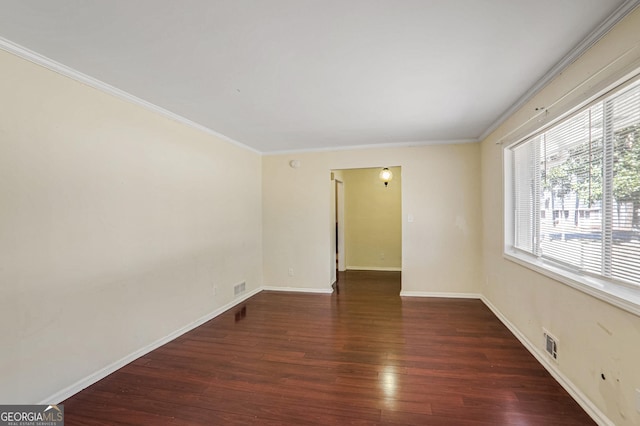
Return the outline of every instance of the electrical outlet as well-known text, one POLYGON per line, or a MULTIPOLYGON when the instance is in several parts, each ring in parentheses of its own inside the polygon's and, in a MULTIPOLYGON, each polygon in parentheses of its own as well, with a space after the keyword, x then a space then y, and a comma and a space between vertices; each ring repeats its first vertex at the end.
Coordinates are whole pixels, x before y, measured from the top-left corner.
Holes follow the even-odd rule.
POLYGON ((217 293, 217 289, 218 291, 217 285, 213 285, 213 295, 216 295, 217 293))
POLYGON ((289 268, 288 270, 288 274, 290 277, 294 276, 294 270, 293 268, 289 268))

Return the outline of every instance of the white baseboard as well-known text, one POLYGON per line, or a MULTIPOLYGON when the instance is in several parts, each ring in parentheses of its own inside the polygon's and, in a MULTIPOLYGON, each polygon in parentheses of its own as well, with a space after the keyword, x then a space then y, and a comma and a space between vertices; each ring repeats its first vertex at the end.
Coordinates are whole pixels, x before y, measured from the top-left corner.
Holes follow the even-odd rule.
POLYGON ((483 297, 479 294, 475 293, 462 293, 440 292, 428 292, 406 291, 401 291, 399 296, 408 297, 416 297, 439 298, 457 298, 476 299, 480 299, 483 297))
POLYGON ((261 290, 269 291, 290 292, 313 293, 330 294, 334 291, 332 287, 326 288, 309 288, 287 287, 263 286, 261 290))
POLYGON ((598 425, 603 426, 616 426, 602 411, 561 372, 554 363, 550 361, 547 355, 536 346, 512 323, 485 297, 481 296, 481 300, 540 363, 552 376, 570 395, 598 425))
POLYGON ((104 378, 110 374, 159 347, 192 330, 223 313, 263 290, 258 288, 230 302, 223 306, 175 331, 128 355, 97 371, 69 386, 42 400, 39 404, 43 405, 48 404, 57 404, 104 378))
POLYGON ((356 271, 382 271, 401 272, 402 268, 400 267, 386 267, 366 266, 347 266, 346 269, 347 271, 351 270, 356 271))
MULTIPOLYGON (((332 294, 333 288, 303 288, 263 286, 248 293, 236 299, 191 323, 101 369, 46 398, 38 403, 42 405, 61 402, 135 360, 216 317, 263 290, 272 291, 314 293, 332 294)), ((480 299, 552 376, 573 398, 598 425, 605 426, 616 426, 613 422, 550 361, 544 353, 539 349, 484 296, 476 293, 419 292, 411 291, 402 291, 399 296, 412 297, 451 298, 459 298, 480 299)))

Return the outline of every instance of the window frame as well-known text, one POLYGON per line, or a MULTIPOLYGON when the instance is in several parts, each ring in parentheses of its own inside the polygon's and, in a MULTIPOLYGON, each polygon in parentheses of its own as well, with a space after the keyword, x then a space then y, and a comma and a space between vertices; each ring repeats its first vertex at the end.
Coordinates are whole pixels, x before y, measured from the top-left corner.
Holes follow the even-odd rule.
POLYGON ((578 270, 570 265, 527 252, 515 247, 515 197, 514 170, 514 148, 536 137, 585 110, 600 101, 632 85, 640 84, 640 69, 636 69, 631 75, 604 90, 571 109, 567 109, 556 118, 537 128, 533 131, 511 143, 504 145, 502 149, 503 203, 503 222, 504 226, 503 243, 503 258, 525 267, 573 288, 597 298, 640 317, 640 287, 596 274, 578 270))

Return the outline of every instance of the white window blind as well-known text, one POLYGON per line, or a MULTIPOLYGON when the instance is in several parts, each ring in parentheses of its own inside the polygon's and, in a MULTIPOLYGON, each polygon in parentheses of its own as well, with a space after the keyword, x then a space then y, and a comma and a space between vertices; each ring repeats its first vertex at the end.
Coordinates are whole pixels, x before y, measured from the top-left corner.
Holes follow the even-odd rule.
POLYGON ((529 254, 581 273, 594 275, 611 281, 638 287, 640 281, 640 81, 611 93, 540 133, 510 148, 512 155, 511 181, 513 214, 513 247, 529 254))

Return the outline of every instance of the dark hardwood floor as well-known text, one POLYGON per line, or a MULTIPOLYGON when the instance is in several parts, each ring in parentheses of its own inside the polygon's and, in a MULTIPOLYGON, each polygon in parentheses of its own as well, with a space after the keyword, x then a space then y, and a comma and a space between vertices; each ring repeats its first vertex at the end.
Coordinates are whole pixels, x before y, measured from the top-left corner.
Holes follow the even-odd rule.
POLYGON ((400 274, 391 272, 348 272, 340 275, 339 292, 332 295, 262 292, 233 309, 139 359, 65 401, 66 426, 97 424, 209 425, 250 424, 268 425, 351 424, 478 425, 584 425, 595 424, 480 300, 400 298, 400 274))

